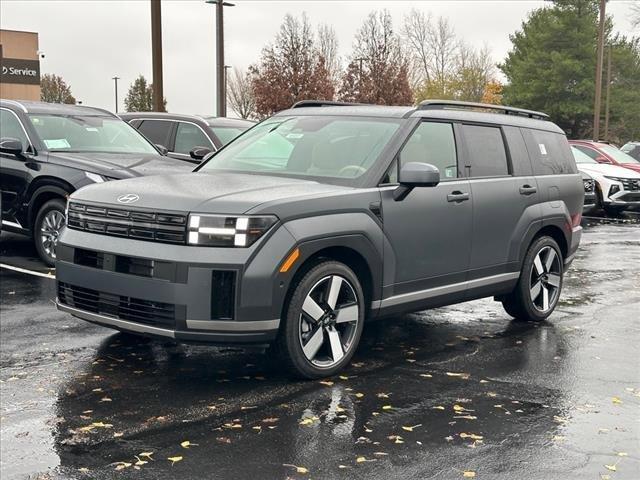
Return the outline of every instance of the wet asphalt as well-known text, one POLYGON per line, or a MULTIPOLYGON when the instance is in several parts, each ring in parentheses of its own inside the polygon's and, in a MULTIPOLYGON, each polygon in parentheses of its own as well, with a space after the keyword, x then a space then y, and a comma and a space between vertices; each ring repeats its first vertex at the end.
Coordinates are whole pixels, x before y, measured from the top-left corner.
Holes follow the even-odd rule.
MULTIPOLYGON (((267 352, 168 344, 136 338, 91 325, 54 309, 55 281, 2 269, 0 320, 0 475, 2 479, 115 478, 150 479, 458 479, 640 479, 640 223, 632 220, 584 220, 583 243, 565 280, 561 302, 549 321, 541 324, 512 322, 497 302, 487 299, 366 324, 361 344, 351 365, 341 375, 322 381, 296 382, 283 375, 267 352)), ((27 241, 3 233, 0 262, 45 272, 27 241)))

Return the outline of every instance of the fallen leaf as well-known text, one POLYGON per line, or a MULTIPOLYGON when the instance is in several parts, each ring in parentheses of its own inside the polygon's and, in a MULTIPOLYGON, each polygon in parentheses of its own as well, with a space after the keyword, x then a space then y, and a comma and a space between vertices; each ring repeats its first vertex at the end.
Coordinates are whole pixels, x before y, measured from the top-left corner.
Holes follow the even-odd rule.
POLYGON ((621 457, 626 457, 628 454, 625 452, 618 452, 617 455, 621 457))
POLYGON ((291 464, 283 464, 283 466, 291 468, 294 468, 298 474, 299 473, 304 474, 309 473, 309 471, 306 467, 298 466, 291 464))
POLYGON ((457 377, 461 378, 465 380, 469 379, 470 375, 471 374, 466 373, 448 372, 446 372, 446 375, 452 377, 457 377))
POLYGON ((143 457, 148 458, 151 460, 153 460, 152 456, 154 452, 142 452, 138 454, 138 457, 143 457))
POLYGON ((362 463, 367 461, 365 457, 363 456, 359 457, 356 458, 356 463, 362 463))
POLYGON ((263 423, 276 423, 279 419, 280 418, 274 417, 269 417, 262 420, 263 423))
POLYGON ((474 478, 476 477, 476 473, 473 471, 464 471, 463 473, 463 477, 466 478, 474 478))
POLYGON ((347 376, 342 375, 338 377, 340 378, 338 379, 345 380, 349 380, 349 377, 347 376))
POLYGON ((604 467, 611 471, 617 471, 616 465, 611 465, 605 464, 604 467))
POLYGON ((391 405, 385 405, 381 408, 384 410, 389 410, 393 408, 391 405))
POLYGON ((459 436, 464 439, 465 438, 469 438, 473 440, 482 440, 484 436, 480 436, 472 433, 471 434, 465 433, 460 433, 459 436))
POLYGON ((423 374, 425 373, 421 374, 418 376, 425 378, 432 378, 432 375, 430 374, 423 374))
POLYGON ((615 404, 621 404, 624 402, 618 397, 612 397, 612 402, 615 404))
POLYGON ((402 429, 406 431, 412 432, 415 428, 422 426, 422 424, 416 424, 418 425, 410 426, 402 426, 402 429))
POLYGON ((431 408, 439 410, 445 410, 445 407, 443 406, 435 406, 431 408))
POLYGON ((198 444, 192 443, 188 440, 181 442, 181 445, 182 447, 187 449, 192 446, 198 446, 198 444))
POLYGON ((167 459, 172 462, 172 466, 176 463, 182 461, 183 457, 181 456, 174 456, 172 457, 168 457, 167 459))
POLYGON ((333 386, 334 384, 334 382, 332 381, 325 380, 323 381, 319 381, 319 383, 328 386, 333 386))
POLYGON ((364 394, 362 393, 357 393, 355 394, 356 398, 360 398, 364 397, 364 394))
POLYGON ((469 415, 463 415, 459 416, 454 416, 453 418, 459 419, 476 420, 477 418, 477 416, 469 415))

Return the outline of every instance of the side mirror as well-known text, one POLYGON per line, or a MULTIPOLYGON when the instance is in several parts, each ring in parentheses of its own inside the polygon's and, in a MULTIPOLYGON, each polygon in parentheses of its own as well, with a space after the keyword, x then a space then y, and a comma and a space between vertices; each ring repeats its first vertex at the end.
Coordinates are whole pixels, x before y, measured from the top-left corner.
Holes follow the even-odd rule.
POLYGON ((440 173, 437 167, 430 164, 418 162, 409 162, 402 166, 400 173, 399 185, 393 193, 393 197, 395 201, 401 201, 416 187, 433 187, 439 184, 440 180, 440 173))
POLYGON ((604 156, 599 156, 594 159, 599 163, 608 164, 612 164, 613 162, 608 158, 604 156))
POLYGON ((159 144, 155 144, 155 146, 159 151, 161 155, 166 156, 168 153, 168 149, 163 145, 159 144))
POLYGON ((201 160, 212 151, 208 148, 204 147, 194 147, 189 153, 191 157, 192 158, 196 160, 201 160))
POLYGON ((0 152, 8 154, 19 155, 23 153, 23 146, 20 140, 12 138, 2 138, 0 141, 0 152))

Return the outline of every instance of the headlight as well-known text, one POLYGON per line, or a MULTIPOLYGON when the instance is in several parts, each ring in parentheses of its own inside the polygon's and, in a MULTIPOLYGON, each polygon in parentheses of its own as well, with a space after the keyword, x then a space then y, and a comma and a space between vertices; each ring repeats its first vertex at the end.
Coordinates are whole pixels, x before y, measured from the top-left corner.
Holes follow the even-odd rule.
POLYGON ((85 176, 89 179, 95 183, 100 183, 104 182, 108 180, 106 177, 101 176, 101 175, 89 172, 85 172, 85 176))
POLYGON ((225 247, 249 247, 254 243, 278 221, 276 216, 234 216, 199 214, 190 214, 188 226, 188 244, 193 245, 225 247))

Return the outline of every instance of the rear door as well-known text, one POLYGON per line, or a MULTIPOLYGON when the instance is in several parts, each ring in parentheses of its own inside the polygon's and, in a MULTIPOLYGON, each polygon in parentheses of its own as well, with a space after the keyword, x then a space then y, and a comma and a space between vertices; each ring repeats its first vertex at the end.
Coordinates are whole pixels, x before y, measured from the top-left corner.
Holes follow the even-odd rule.
POLYGON ((391 252, 385 253, 395 259, 394 275, 392 281, 385 273, 385 278, 394 283, 385 286, 385 296, 392 297, 383 301, 382 307, 392 307, 397 304, 415 302, 416 308, 425 305, 441 296, 447 296, 452 302, 464 295, 471 240, 472 214, 472 197, 467 179, 462 178, 458 163, 458 152, 454 124, 445 122, 422 121, 413 132, 397 158, 400 165, 410 162, 431 163, 440 169, 441 181, 438 186, 415 188, 403 201, 394 201, 393 196, 394 187, 381 187, 384 229, 391 252))
POLYGON ((531 166, 522 134, 517 128, 488 124, 464 124, 461 129, 463 133, 465 147, 465 173, 469 181, 474 203, 473 227, 469 279, 469 288, 512 280, 510 272, 515 272, 519 269, 517 260, 520 244, 531 224, 540 218, 538 185, 532 174, 531 166))

